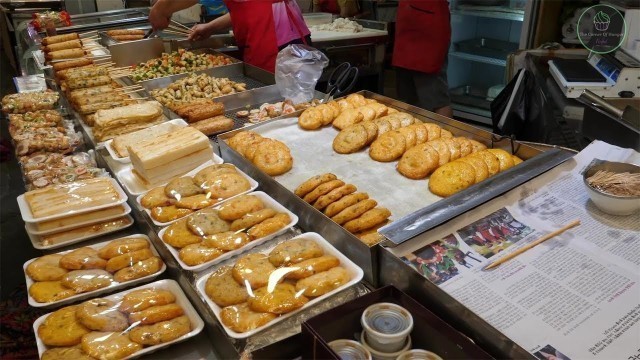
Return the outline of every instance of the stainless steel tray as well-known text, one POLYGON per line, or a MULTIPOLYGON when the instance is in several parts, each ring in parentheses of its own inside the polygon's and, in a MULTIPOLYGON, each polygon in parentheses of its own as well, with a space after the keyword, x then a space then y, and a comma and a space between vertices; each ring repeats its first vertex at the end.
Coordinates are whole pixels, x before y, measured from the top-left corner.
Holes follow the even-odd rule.
POLYGON ((475 55, 493 58, 505 59, 509 54, 518 49, 518 44, 510 42, 486 38, 476 38, 457 42, 453 45, 458 51, 475 55))

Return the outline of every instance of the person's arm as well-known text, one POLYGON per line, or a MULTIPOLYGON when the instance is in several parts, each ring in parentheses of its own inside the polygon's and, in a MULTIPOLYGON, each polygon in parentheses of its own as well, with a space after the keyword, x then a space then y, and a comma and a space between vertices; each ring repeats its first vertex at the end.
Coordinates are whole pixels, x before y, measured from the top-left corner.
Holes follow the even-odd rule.
POLYGON ((193 27, 190 34, 188 38, 190 40, 200 40, 205 39, 209 37, 214 33, 228 28, 232 26, 231 18, 229 12, 207 23, 203 24, 198 24, 193 27))
POLYGON ((158 0, 152 7, 149 13, 149 20, 154 30, 163 29, 168 28, 172 14, 176 12, 190 7, 194 5, 198 4, 199 0, 158 0))

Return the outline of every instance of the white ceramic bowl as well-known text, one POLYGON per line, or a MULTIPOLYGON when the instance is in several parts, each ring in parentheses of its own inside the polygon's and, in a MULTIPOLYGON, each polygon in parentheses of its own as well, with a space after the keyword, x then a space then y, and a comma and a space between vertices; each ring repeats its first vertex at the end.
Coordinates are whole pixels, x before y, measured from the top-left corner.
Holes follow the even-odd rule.
POLYGON ((603 170, 618 173, 628 172, 631 173, 640 173, 640 166, 632 164, 606 161, 601 161, 585 170, 583 174, 583 180, 589 195, 594 204, 602 211, 612 215, 630 215, 640 210, 640 196, 631 197, 619 196, 609 194, 604 192, 589 185, 587 179, 593 175, 598 171, 603 170))
POLYGON ((366 333, 363 329, 360 339, 360 342, 365 349, 370 352, 373 357, 373 360, 395 360, 402 354, 407 352, 411 348, 412 344, 411 337, 409 336, 406 337, 404 346, 399 350, 395 352, 389 353, 378 351, 374 349, 367 343, 366 337, 366 333))
POLYGON ((385 353, 394 353, 399 351, 405 346, 406 340, 413 328, 413 318, 410 312, 401 306, 391 303, 377 303, 366 308, 361 317, 361 324, 364 330, 366 341, 372 349, 385 353))

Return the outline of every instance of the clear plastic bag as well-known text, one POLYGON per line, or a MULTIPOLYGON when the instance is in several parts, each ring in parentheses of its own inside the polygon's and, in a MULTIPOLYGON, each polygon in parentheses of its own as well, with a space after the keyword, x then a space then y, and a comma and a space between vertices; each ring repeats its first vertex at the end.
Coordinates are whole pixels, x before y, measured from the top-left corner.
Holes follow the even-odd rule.
POLYGON ((293 44, 286 47, 278 53, 276 61, 275 80, 281 95, 286 99, 290 99, 295 104, 310 101, 314 96, 315 85, 322 74, 323 70, 328 64, 329 60, 325 54, 318 50, 309 46, 297 44, 293 44))

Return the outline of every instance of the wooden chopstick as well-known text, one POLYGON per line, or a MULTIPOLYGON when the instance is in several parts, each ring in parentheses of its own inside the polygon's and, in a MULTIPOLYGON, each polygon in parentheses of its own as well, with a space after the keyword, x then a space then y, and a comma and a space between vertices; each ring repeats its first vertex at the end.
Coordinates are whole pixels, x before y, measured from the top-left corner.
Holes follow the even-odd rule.
POLYGON ((580 221, 581 220, 577 219, 568 224, 561 228, 548 234, 517 250, 493 262, 484 268, 483 270, 487 270, 496 267, 505 262, 544 242, 574 227, 580 225, 580 221))
POLYGON ((170 20, 170 22, 189 31, 191 31, 191 29, 185 25, 174 20, 170 20))

